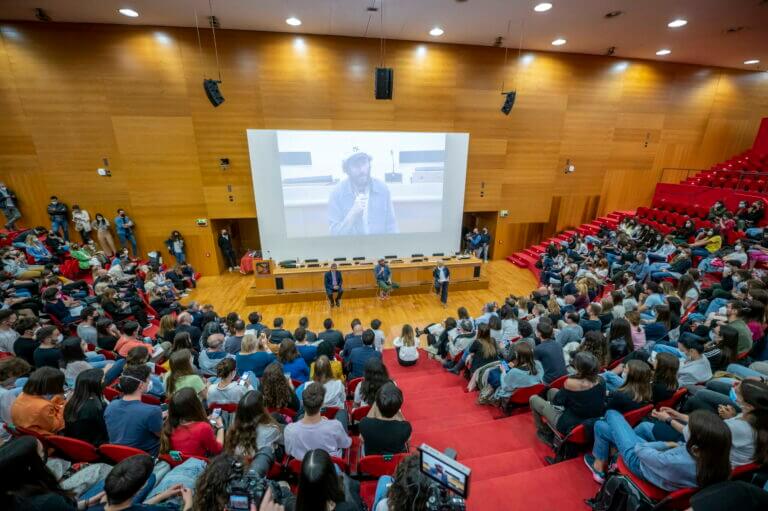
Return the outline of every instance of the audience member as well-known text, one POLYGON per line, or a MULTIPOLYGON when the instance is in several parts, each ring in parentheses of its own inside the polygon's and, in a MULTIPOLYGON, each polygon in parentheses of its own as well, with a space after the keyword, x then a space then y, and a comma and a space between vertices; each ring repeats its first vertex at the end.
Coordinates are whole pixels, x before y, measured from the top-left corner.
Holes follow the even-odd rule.
POLYGON ((143 450, 154 456, 158 454, 159 446, 159 439, 163 425, 162 409, 158 406, 143 403, 141 399, 142 395, 147 392, 150 385, 150 368, 144 364, 137 366, 126 366, 119 380, 119 389, 123 394, 121 398, 112 400, 108 405, 104 414, 104 418, 109 436, 110 443, 128 446, 143 450))
POLYGON ((381 455, 394 454, 408 451, 408 443, 412 430, 410 423, 397 417, 403 402, 403 396, 401 390, 391 381, 384 384, 376 394, 376 403, 379 413, 379 418, 366 417, 361 420, 359 427, 363 442, 365 455, 381 455))
POLYGON ((316 449, 321 449, 336 457, 342 457, 342 450, 351 446, 351 440, 339 421, 323 417, 320 413, 325 397, 325 388, 320 385, 307 385, 302 394, 302 401, 304 405, 305 415, 299 422, 292 423, 286 426, 284 434, 286 453, 294 458, 302 460, 307 452, 316 449))
POLYGON ((381 353, 375 350, 374 346, 375 334, 369 329, 362 333, 362 345, 353 349, 345 360, 348 370, 350 378, 357 378, 363 376, 367 361, 372 358, 376 358, 381 359, 381 353))

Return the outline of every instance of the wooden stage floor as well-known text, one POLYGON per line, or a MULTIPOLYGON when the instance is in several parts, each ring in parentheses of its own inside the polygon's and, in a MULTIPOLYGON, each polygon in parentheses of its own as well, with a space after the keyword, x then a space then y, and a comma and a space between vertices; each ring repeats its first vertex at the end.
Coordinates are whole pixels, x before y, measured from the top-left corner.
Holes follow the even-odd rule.
POLYGON ((245 306, 245 298, 254 277, 250 275, 245 276, 235 273, 212 277, 204 277, 198 282, 198 286, 182 303, 188 303, 193 300, 200 304, 211 303, 221 317, 232 311, 238 312, 245 321, 249 312, 258 311, 264 318, 264 323, 271 327, 274 317, 283 316, 287 328, 292 330, 297 326, 299 317, 308 316, 311 330, 321 331, 324 318, 331 317, 339 330, 346 333, 350 330, 349 325, 352 319, 359 318, 367 328, 373 318, 381 319, 388 344, 398 335, 403 324, 408 323, 420 327, 443 319, 449 315, 455 315, 457 307, 466 306, 472 316, 480 316, 483 305, 491 301, 501 302, 509 294, 521 295, 530 293, 537 285, 535 277, 526 269, 519 268, 504 260, 487 262, 482 268, 482 277, 489 279, 489 289, 450 292, 447 309, 443 308, 435 294, 416 294, 399 296, 395 290, 391 298, 383 302, 374 297, 343 299, 341 308, 330 308, 327 301, 318 301, 250 306, 245 306))

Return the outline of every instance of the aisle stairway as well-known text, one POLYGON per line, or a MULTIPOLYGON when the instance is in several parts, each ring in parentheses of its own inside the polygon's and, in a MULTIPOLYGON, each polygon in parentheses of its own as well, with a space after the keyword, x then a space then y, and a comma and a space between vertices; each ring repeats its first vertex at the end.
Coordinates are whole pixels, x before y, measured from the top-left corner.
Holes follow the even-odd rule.
POLYGON ((482 511, 525 509, 540 511, 556 510, 560 511, 588 509, 582 500, 594 495, 598 489, 580 458, 549 466, 544 460, 544 456, 551 455, 551 451, 537 439, 530 411, 502 419, 494 419, 498 414, 494 408, 475 404, 477 393, 465 393, 466 380, 444 370, 439 363, 423 356, 414 367, 402 367, 397 364, 395 350, 385 350, 384 359, 392 377, 404 394, 403 413, 413 426, 411 445, 414 449, 423 442, 442 451, 450 446, 457 451, 459 461, 472 468, 468 509, 482 511))

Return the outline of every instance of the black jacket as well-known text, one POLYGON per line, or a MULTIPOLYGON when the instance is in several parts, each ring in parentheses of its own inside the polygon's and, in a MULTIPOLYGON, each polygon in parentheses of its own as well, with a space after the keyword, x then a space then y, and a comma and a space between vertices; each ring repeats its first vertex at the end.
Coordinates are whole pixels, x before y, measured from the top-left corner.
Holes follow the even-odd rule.
POLYGON ((218 240, 218 245, 222 251, 228 252, 229 251, 233 251, 232 239, 230 234, 227 238, 222 235, 219 235, 218 240))
POLYGON ((68 220, 68 207, 63 203, 59 202, 56 204, 49 204, 47 208, 47 212, 49 215, 51 220, 68 220))

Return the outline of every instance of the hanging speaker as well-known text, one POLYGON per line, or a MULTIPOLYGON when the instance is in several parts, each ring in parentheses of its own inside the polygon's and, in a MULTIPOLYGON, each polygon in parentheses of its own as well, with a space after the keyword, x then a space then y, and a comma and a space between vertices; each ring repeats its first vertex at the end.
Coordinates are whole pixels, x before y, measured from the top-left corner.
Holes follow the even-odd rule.
POLYGON ((501 93, 506 96, 504 103, 501 110, 505 115, 509 115, 513 107, 516 97, 516 91, 510 91, 512 92, 501 93))
POLYGON ((225 101, 219 89, 219 85, 220 81, 209 79, 204 79, 203 85, 207 96, 213 106, 217 107, 225 101))
POLYGON ((388 100, 392 99, 393 93, 393 68, 376 68, 375 70, 375 99, 380 100, 388 100))

